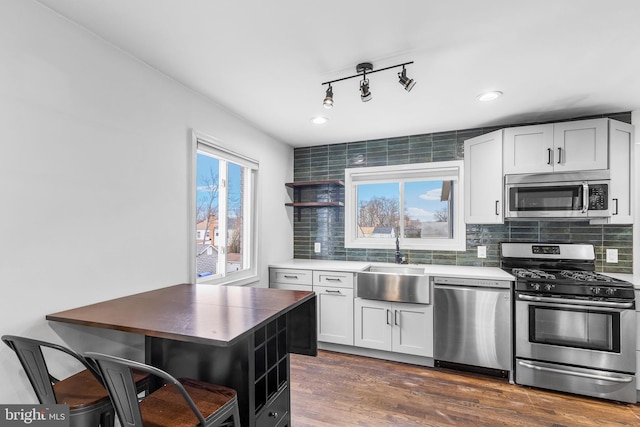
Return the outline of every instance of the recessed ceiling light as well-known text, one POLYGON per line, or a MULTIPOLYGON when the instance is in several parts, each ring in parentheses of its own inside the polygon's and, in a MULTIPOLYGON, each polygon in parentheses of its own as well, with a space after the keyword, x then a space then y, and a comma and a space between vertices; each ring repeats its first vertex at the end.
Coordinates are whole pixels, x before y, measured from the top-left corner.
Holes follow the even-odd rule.
POLYGON ((310 119, 313 124, 319 125, 324 124, 328 122, 328 118, 327 117, 319 116, 315 116, 317 117, 313 117, 310 119))
POLYGON ((486 92, 479 95, 478 95, 477 99, 480 101, 486 102, 487 101, 491 101, 496 99, 503 95, 503 92, 499 91, 489 91, 491 92, 486 92))

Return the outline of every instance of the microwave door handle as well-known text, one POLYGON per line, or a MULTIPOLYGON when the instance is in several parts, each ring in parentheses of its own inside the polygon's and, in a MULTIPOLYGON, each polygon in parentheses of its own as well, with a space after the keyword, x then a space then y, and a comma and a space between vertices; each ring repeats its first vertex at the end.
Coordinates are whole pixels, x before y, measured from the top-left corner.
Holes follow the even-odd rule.
POLYGON ((587 213, 589 205, 589 188, 588 183, 584 182, 583 183, 582 185, 583 189, 583 204, 582 213, 585 214, 587 213))

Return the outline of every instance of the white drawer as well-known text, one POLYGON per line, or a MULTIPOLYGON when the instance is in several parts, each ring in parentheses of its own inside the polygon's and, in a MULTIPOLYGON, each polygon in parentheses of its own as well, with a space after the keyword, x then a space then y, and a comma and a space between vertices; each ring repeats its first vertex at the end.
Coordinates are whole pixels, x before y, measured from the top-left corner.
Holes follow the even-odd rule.
POLYGON ((343 272, 321 271, 313 271, 313 285, 316 286, 338 287, 345 288, 353 288, 354 278, 354 273, 350 272, 343 272))
POLYGON ((302 285, 312 285, 312 270, 285 269, 271 268, 270 271, 270 284, 275 283, 297 284, 302 285))

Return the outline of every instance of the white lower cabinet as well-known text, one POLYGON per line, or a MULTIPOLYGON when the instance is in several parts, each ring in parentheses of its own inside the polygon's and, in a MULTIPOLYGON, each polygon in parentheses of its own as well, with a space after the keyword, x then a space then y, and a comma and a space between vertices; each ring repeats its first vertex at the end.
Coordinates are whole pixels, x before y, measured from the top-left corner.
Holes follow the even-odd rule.
POLYGON ((354 313, 353 302, 353 289, 343 288, 336 288, 324 286, 314 286, 313 288, 317 296, 317 305, 318 341, 349 345, 354 345, 353 322, 354 313))
POLYGON ((317 309, 318 341, 346 345, 354 345, 353 324, 354 273, 349 272, 319 271, 313 270, 313 289, 317 296, 317 309))
POLYGON ((356 298, 354 303, 355 311, 355 334, 354 341, 356 346, 428 357, 433 357, 433 305, 397 303, 356 298))

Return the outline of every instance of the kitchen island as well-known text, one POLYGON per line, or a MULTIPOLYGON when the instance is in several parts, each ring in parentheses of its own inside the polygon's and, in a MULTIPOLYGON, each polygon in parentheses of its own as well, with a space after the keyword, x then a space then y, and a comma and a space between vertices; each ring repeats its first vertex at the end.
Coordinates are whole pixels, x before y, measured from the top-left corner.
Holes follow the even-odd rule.
POLYGON ((226 286, 180 284, 47 315, 46 320, 141 334, 145 336, 145 362, 165 370, 177 377, 189 377, 212 382, 234 388, 238 393, 242 426, 267 425, 285 425, 289 417, 290 400, 289 379, 289 352, 315 356, 317 352, 316 331, 316 302, 314 292, 226 286))

